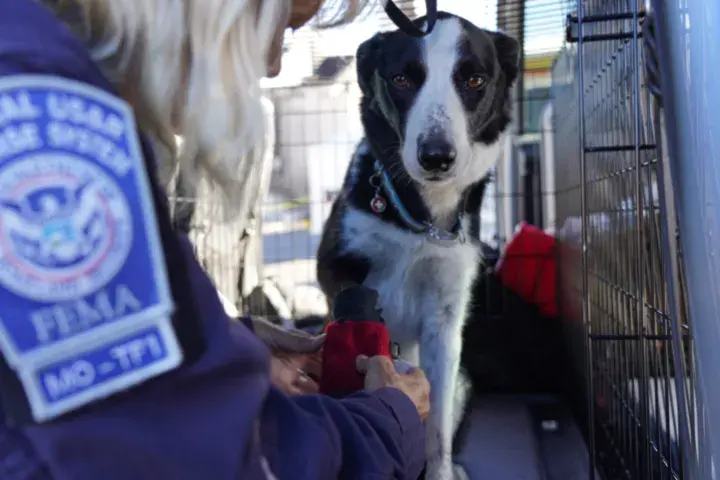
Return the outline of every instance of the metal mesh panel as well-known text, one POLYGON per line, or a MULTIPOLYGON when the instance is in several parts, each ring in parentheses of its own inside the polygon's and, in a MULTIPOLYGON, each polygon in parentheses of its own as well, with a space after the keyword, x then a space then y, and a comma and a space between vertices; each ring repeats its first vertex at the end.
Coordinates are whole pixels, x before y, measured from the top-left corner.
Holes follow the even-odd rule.
POLYGON ((577 322, 570 328, 579 375, 586 383, 589 419, 589 444, 595 460, 607 478, 650 479, 681 478, 681 449, 691 447, 680 442, 678 396, 692 389, 690 373, 674 369, 672 335, 680 335, 687 357, 689 327, 685 310, 681 312, 683 332, 672 332, 664 263, 679 261, 666 255, 661 234, 663 223, 675 235, 675 221, 660 211, 657 182, 659 171, 659 119, 644 81, 643 54, 640 39, 643 7, 627 1, 582 1, 581 10, 569 5, 568 43, 555 64, 553 79, 554 130, 557 141, 555 149, 558 219, 565 244, 560 250, 562 280, 560 293, 566 319, 577 322), (676 383, 676 375, 686 380, 676 383))
POLYGON ((192 199, 185 197, 171 197, 171 204, 177 212, 183 209, 192 209, 192 215, 188 216, 186 225, 179 226, 187 234, 194 247, 196 255, 202 267, 212 278, 218 291, 233 305, 240 305, 241 301, 238 289, 239 271, 242 257, 244 253, 243 234, 244 222, 220 222, 217 205, 212 201, 205 199, 192 199))

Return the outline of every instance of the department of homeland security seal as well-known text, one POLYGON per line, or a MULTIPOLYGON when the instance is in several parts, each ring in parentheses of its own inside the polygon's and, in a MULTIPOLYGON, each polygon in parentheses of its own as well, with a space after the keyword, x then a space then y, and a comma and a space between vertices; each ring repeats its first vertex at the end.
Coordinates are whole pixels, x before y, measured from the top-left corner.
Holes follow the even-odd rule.
POLYGON ((50 155, 41 154, 17 159, 0 168, 0 284, 22 297, 42 302, 59 302, 78 299, 93 292, 108 283, 125 264, 133 239, 132 217, 124 194, 112 178, 91 162, 72 155, 54 153, 50 155))

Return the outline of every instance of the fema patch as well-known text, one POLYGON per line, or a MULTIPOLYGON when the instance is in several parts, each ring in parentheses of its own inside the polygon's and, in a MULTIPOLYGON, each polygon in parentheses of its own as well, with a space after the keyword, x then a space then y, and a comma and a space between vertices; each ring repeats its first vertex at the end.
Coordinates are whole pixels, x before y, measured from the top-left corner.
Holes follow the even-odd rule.
POLYGON ((35 420, 47 420, 144 381, 172 369, 181 364, 182 355, 170 321, 173 308, 147 173, 131 109, 125 102, 100 89, 56 76, 30 76, 0 77, 0 349, 24 385, 35 420))

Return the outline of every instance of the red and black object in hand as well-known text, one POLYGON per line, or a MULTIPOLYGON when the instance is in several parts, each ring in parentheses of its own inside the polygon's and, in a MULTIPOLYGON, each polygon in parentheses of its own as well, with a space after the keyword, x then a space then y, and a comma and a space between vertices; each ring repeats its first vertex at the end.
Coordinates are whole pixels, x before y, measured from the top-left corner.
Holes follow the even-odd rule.
POLYGON ((345 395, 364 389, 364 376, 356 370, 356 359, 358 355, 365 355, 369 357, 380 355, 392 358, 390 337, 384 321, 377 306, 378 293, 374 290, 363 286, 352 286, 340 292, 333 302, 332 320, 326 328, 326 336, 322 352, 322 373, 320 378, 319 389, 321 393, 333 395, 345 395))

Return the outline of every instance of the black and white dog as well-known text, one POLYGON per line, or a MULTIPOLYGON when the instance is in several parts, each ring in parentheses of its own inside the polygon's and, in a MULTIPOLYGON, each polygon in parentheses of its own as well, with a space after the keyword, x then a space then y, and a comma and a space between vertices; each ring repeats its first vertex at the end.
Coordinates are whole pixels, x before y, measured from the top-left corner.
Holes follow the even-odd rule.
MULTIPOLYGON (((393 341, 399 344, 402 359, 421 366, 431 383, 431 412, 428 424, 428 479, 452 478, 452 439, 465 397, 458 387, 462 335, 471 289, 481 258, 477 237, 480 202, 489 171, 498 159, 510 122, 510 88, 518 73, 519 44, 502 33, 486 31, 457 16, 442 12, 431 34, 419 40, 399 31, 378 33, 359 47, 357 54, 357 72, 362 93, 361 114, 366 136, 355 152, 341 192, 326 223, 318 255, 318 280, 330 302, 343 286, 360 283, 379 291, 379 304, 393 341)), ((425 19, 420 17, 415 23, 422 27, 425 19)))

